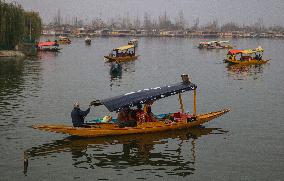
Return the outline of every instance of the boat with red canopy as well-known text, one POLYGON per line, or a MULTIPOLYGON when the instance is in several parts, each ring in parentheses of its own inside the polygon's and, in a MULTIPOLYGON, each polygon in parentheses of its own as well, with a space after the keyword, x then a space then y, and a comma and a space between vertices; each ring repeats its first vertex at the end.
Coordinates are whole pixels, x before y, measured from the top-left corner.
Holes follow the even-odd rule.
POLYGON ((264 64, 268 62, 269 60, 262 59, 264 50, 262 47, 258 47, 254 49, 240 50, 229 50, 227 54, 227 59, 223 60, 227 63, 231 64, 235 64, 248 65, 256 64, 256 65, 260 64, 264 64))
POLYGON ((60 48, 58 43, 55 41, 49 41, 45 42, 39 42, 37 45, 37 50, 40 51, 47 51, 56 52, 60 51, 61 48, 60 48))

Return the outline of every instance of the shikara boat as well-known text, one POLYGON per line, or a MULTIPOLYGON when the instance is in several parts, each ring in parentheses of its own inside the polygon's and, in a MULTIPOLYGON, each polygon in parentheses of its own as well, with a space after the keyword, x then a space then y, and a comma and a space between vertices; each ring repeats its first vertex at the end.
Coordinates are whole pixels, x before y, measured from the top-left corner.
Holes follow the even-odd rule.
POLYGON ((138 39, 131 39, 128 43, 128 45, 134 45, 136 49, 138 46, 138 39))
POLYGON ((114 61, 115 62, 111 62, 110 73, 112 75, 116 75, 121 74, 122 70, 122 67, 118 62, 114 61))
POLYGON ((233 48, 229 41, 210 41, 208 42, 200 42, 198 46, 199 49, 229 49, 233 48))
POLYGON ((61 36, 57 37, 60 39, 57 40, 59 44, 71 44, 71 40, 67 37, 61 36))
POLYGON ((137 59, 139 55, 136 55, 136 49, 134 45, 128 45, 120 47, 119 47, 112 50, 112 51, 109 55, 105 56, 104 57, 109 61, 115 61, 122 62, 135 60, 137 59))
POLYGON ((181 112, 165 114, 161 116, 155 118, 155 121, 151 122, 143 122, 134 127, 120 127, 112 121, 105 123, 100 122, 93 124, 91 124, 87 127, 76 127, 65 125, 55 125, 51 124, 39 125, 33 125, 32 127, 36 129, 53 132, 86 137, 92 137, 111 136, 135 134, 140 134, 160 132, 181 129, 185 129, 196 126, 201 125, 230 111, 228 109, 224 109, 219 111, 202 114, 196 114, 196 90, 197 86, 190 82, 187 75, 182 75, 183 81, 178 83, 162 87, 158 87, 131 92, 118 96, 106 99, 98 100, 95 106, 103 105, 111 112, 115 111, 119 112, 126 108, 130 108, 139 104, 144 104, 150 101, 154 101, 170 96, 178 94, 180 105, 181 112), (184 111, 184 107, 182 99, 181 93, 192 90, 193 92, 194 103, 193 110, 193 114, 188 113, 184 111))
POLYGON ((254 49, 240 50, 229 50, 227 54, 227 59, 224 60, 224 62, 231 64, 252 65, 266 64, 269 60, 266 60, 262 59, 263 54, 264 50, 262 47, 259 47, 254 49))
POLYGON ((59 48, 59 44, 56 42, 50 41, 46 41, 48 42, 39 42, 37 45, 37 50, 40 51, 44 51, 55 52, 59 52, 61 48, 59 48))
POLYGON ((91 38, 87 37, 86 36, 85 41, 86 45, 91 45, 91 38))

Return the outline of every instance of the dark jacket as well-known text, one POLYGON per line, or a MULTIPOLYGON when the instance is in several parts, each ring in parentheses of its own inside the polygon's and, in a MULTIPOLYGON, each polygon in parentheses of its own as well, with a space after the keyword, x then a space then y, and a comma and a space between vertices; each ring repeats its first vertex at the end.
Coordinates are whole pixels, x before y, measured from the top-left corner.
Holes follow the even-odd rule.
POLYGON ((84 122, 84 119, 90 111, 90 108, 89 108, 85 111, 83 111, 79 108, 75 107, 72 111, 71 114, 72 122, 74 127, 79 127, 83 126, 84 122))

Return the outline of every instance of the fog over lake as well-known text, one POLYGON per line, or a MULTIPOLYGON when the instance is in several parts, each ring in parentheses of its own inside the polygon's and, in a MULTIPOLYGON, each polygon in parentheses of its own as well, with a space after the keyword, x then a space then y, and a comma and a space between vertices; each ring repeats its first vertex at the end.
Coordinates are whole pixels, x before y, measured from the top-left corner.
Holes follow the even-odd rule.
POLYGON ((204 24, 213 20, 217 19, 220 23, 233 22, 240 24, 245 24, 247 25, 256 22, 260 19, 262 19, 264 24, 270 26, 277 24, 283 26, 284 24, 283 18, 284 0, 240 0, 236 1, 220 0, 178 0, 180 1, 172 0, 156 0, 152 1, 144 0, 95 0, 85 0, 81 1, 77 0, 50 0, 46 1, 40 0, 15 0, 26 9, 38 11, 42 17, 45 23, 50 22, 60 9, 62 17, 66 20, 75 16, 89 22, 94 18, 99 17, 106 21, 112 18, 126 17, 127 16, 135 18, 138 16, 142 20, 145 13, 146 12, 155 18, 164 14, 166 10, 168 16, 169 16, 174 20, 180 11, 183 11, 185 19, 187 20, 189 25, 193 24, 194 19, 199 18, 200 24, 204 24))

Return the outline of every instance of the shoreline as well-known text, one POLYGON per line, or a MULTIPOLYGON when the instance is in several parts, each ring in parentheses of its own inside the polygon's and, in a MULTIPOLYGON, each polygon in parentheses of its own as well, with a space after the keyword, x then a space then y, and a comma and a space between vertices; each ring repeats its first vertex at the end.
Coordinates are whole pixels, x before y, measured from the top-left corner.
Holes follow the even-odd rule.
POLYGON ((23 52, 14 50, 0 50, 0 57, 25 57, 25 54, 23 52))

